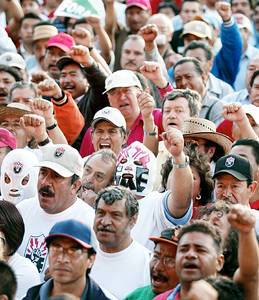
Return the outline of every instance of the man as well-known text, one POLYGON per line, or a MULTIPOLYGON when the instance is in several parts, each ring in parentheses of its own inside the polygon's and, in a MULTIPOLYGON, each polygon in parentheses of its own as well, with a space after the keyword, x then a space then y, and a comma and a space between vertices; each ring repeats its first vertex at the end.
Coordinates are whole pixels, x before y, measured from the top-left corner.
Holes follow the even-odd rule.
POLYGON ((0 272, 1 276, 0 287, 0 299, 3 300, 14 300, 17 288, 17 281, 14 272, 10 266, 8 264, 1 260, 0 263, 0 272))
POLYGON ((37 93, 36 86, 32 83, 22 82, 18 82, 14 84, 13 84, 9 92, 9 99, 10 103, 21 103, 28 106, 28 107, 32 106, 33 103, 35 98, 37 98, 38 94, 37 93))
POLYGON ((25 233, 23 241, 19 249, 20 254, 30 259, 37 267, 43 279, 47 264, 47 252, 46 245, 44 240, 52 226, 57 222, 72 218, 86 224, 91 228, 93 224, 94 212, 90 206, 77 197, 77 192, 81 185, 81 180, 83 173, 83 162, 77 150, 68 145, 62 144, 63 145, 56 144, 47 146, 42 148, 42 159, 39 165, 40 169, 38 183, 38 197, 24 200, 18 206, 24 220, 25 226, 25 233))
POLYGON ((183 55, 187 57, 193 57, 199 60, 201 66, 204 72, 206 87, 208 93, 219 99, 221 99, 225 96, 233 92, 233 88, 228 84, 222 80, 219 79, 212 74, 211 71, 212 66, 214 57, 213 58, 213 53, 211 47, 203 42, 197 41, 192 41, 189 45, 185 47, 183 55))
POLYGON ((1 166, 4 158, 10 151, 16 148, 16 139, 14 135, 11 132, 4 128, 0 128, 0 169, 1 171, 1 166))
POLYGON ((248 0, 232 0, 231 2, 231 6, 233 13, 239 13, 244 15, 250 19, 252 15, 253 8, 252 5, 252 1, 248 0))
POLYGON ((25 61, 21 55, 17 53, 7 52, 0 56, 0 65, 5 65, 13 68, 18 72, 20 76, 23 80, 27 80, 27 74, 26 65, 25 61))
POLYGON ((146 285, 150 283, 149 268, 150 252, 131 237, 131 231, 136 222, 139 208, 138 202, 129 190, 122 187, 111 186, 101 191, 96 200, 96 211, 94 223, 94 230, 99 243, 100 248, 97 252, 95 263, 92 269, 91 276, 96 282, 105 288, 116 297, 121 299, 131 291, 139 287, 146 285), (112 269, 113 280, 110 279, 112 269))
POLYGON ((8 98, 8 94, 12 85, 13 84, 18 81, 21 81, 22 79, 17 70, 15 70, 15 68, 4 65, 0 65, 0 104, 7 104, 9 103, 8 98))
POLYGON ((175 259, 177 247, 177 235, 179 230, 177 228, 173 229, 169 228, 162 231, 160 237, 149 237, 155 244, 153 257, 150 262, 150 267, 151 285, 146 286, 135 290, 126 297, 125 300, 139 300, 143 299, 147 300, 151 300, 158 294, 160 294, 176 286, 179 281, 175 271, 175 259))
POLYGON ((259 86, 259 70, 258 70, 253 73, 250 83, 250 89, 251 87, 250 94, 251 103, 254 105, 259 107, 259 94, 258 90, 259 86))
POLYGON ((88 275, 94 262, 96 253, 91 241, 91 231, 89 227, 75 220, 70 219, 56 223, 51 229, 48 236, 46 238, 46 244, 49 254, 49 271, 52 277, 47 282, 29 289, 25 298, 23 299, 45 299, 61 295, 65 292, 75 296, 81 299, 98 300, 104 300, 108 299, 102 290, 88 275))
POLYGON ((116 155, 111 150, 107 149, 103 149, 93 153, 93 154, 86 159, 84 166, 84 171, 82 179, 82 185, 79 191, 78 196, 87 203, 94 208, 96 197, 97 199, 97 193, 102 189, 108 186, 113 184, 116 167, 117 159, 116 155))

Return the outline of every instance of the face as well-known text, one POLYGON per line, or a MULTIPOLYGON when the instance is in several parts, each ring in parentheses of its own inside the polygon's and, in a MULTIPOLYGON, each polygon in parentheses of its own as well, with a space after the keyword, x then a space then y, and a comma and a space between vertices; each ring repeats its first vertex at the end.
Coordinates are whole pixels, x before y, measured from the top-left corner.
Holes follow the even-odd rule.
POLYGON ((94 256, 89 257, 86 249, 82 248, 82 246, 78 243, 69 238, 63 237, 57 237, 50 243, 49 252, 49 270, 52 277, 55 283, 62 284, 74 284, 79 281, 82 281, 85 276, 87 269, 91 268, 94 261, 94 256))
POLYGON ((215 276, 222 266, 221 257, 218 256, 212 237, 207 234, 202 233, 198 232, 191 232, 183 235, 178 244, 177 252, 176 257, 176 271, 181 283, 190 283, 204 278, 210 276, 215 276))
POLYGON ((63 211, 67 208, 72 205, 75 200, 76 195, 77 191, 80 186, 81 182, 79 180, 71 185, 71 177, 67 178, 62 177, 51 169, 43 167, 40 170, 38 182, 38 195, 41 208, 46 212, 50 214, 55 214, 63 211))
POLYGON ((189 2, 187 1, 183 3, 180 15, 181 15, 184 24, 194 19, 194 17, 202 15, 201 14, 201 5, 197 2, 189 2))
POLYGON ((47 48, 46 55, 44 59, 44 62, 46 69, 52 78, 57 79, 59 79, 60 75, 60 71, 56 65, 56 64, 59 59, 60 58, 66 54, 64 51, 57 47, 53 47, 55 46, 47 48))
POLYGON ((201 180, 198 172, 196 168, 191 166, 191 169, 193 177, 193 186, 192 195, 192 199, 196 199, 196 197, 200 194, 201 190, 201 185, 200 187, 201 180))
POLYGON ((153 186, 155 175, 156 167, 154 154, 141 143, 136 141, 121 151, 118 157, 117 162, 117 167, 116 171, 115 178, 116 185, 120 185, 125 187, 129 189, 136 195, 142 197, 147 195, 153 190, 153 186))
POLYGON ((11 102, 21 103, 26 105, 30 107, 31 104, 32 106, 33 100, 34 100, 36 96, 34 90, 28 87, 24 88, 17 88, 14 90, 13 91, 11 95, 11 102))
POLYGON ((233 14, 240 13, 245 15, 249 18, 251 17, 252 11, 250 7, 249 1, 247 0, 233 0, 232 2, 232 6, 231 6, 233 14))
POLYGON ((172 127, 181 130, 183 126, 184 121, 189 118, 190 118, 190 111, 189 107, 188 102, 185 98, 181 97, 179 97, 173 100, 166 100, 164 104, 162 119, 162 124, 165 131, 172 127))
POLYGON ((131 8, 126 9, 126 21, 127 25, 131 31, 133 33, 137 33, 140 29, 140 28, 146 24, 148 19, 150 15, 151 14, 147 11, 135 6, 129 7, 131 8))
POLYGON ((94 230, 101 247, 111 251, 115 252, 124 247, 122 247, 129 238, 130 236, 130 232, 135 223, 135 218, 129 218, 126 214, 125 199, 120 200, 115 202, 111 205, 107 205, 102 199, 100 199, 96 211, 94 222, 94 230))
POLYGON ((249 64, 248 67, 246 75, 246 86, 249 92, 250 90, 250 83, 253 73, 257 70, 259 70, 259 57, 255 57, 257 58, 252 59, 249 64))
POLYGON ((33 50, 36 58, 42 69, 45 70, 44 57, 45 59, 46 51, 47 47, 48 39, 39 39, 41 40, 34 41, 33 44, 33 50))
MULTIPOLYGON (((39 20, 37 19, 33 19, 27 18, 22 22, 21 27, 20 34, 21 40, 25 43, 32 43, 32 40, 33 26, 39 22, 39 20)), ((32 2, 35 3, 35 1, 32 2)))
POLYGON ((139 109, 137 97, 140 92, 139 88, 135 87, 126 87, 124 88, 115 88, 111 90, 106 94, 108 94, 108 98, 111 106, 120 110, 120 111, 123 115, 127 123, 127 120, 136 119, 140 113, 140 109, 139 109))
POLYGON ((210 71, 212 62, 213 61, 208 61, 206 58, 206 56, 205 51, 201 48, 197 48, 195 49, 191 49, 186 52, 186 56, 191 57, 193 57, 199 60, 201 67, 205 72, 207 76, 210 71))
POLYGON ((24 14, 30 13, 30 12, 38 14, 40 13, 40 7, 36 1, 32 0, 23 0, 21 5, 23 10, 24 14))
POLYGON ((139 69, 143 64, 145 59, 144 48, 144 41, 140 40, 134 40, 130 39, 124 43, 122 50, 121 56, 121 60, 120 65, 121 63, 121 68, 124 69, 134 71, 138 71, 139 69))
POLYGON ((112 150, 115 154, 119 153, 122 147, 125 142, 125 138, 123 133, 122 133, 120 128, 117 127, 111 123, 106 121, 99 121, 95 126, 95 127, 92 133, 92 141, 95 151, 96 151, 107 148, 112 150))
POLYGON ((250 91, 250 95, 251 103, 254 105, 259 107, 259 76, 257 76, 254 80, 253 84, 250 91))
POLYGON ((238 203, 245 205, 249 205, 249 200, 252 195, 254 191, 254 185, 252 184, 248 186, 246 181, 241 181, 237 179, 231 175, 226 173, 217 176, 215 182, 215 189, 214 187, 215 198, 218 200, 229 201, 235 204, 238 203))
POLYGON ((202 96, 203 96, 205 87, 204 79, 203 79, 202 75, 198 74, 193 63, 191 62, 187 62, 176 66, 174 71, 175 75, 175 79, 176 87, 179 89, 184 89, 188 88, 196 91, 202 96))
POLYGON ((7 117, 8 116, 4 117, 0 123, 0 126, 8 130, 12 133, 13 133, 16 138, 17 146, 17 148, 24 148, 27 144, 28 138, 24 129, 21 127, 20 122, 20 118, 16 117, 11 117, 13 116, 7 117))
POLYGON ((185 143, 192 142, 190 141, 195 141, 198 145, 198 149, 199 153, 206 154, 208 161, 211 162, 212 158, 213 157, 216 150, 216 146, 208 146, 208 141, 206 139, 194 137, 184 137, 184 139, 185 143))
POLYGON ((256 31, 259 31, 259 5, 255 5, 257 6, 254 8, 253 20, 255 25, 256 31))
POLYGON ((15 78, 10 74, 9 73, 4 71, 0 71, 0 104, 8 104, 8 94, 12 85, 16 82, 15 78))
POLYGON ((159 294, 164 292, 176 286, 179 281, 175 271, 175 261, 176 251, 177 247, 172 244, 162 242, 158 242, 155 247, 153 256, 150 265, 151 285, 154 293, 159 294))
POLYGON ((165 8, 161 8, 159 11, 159 13, 161 13, 167 16, 170 20, 175 16, 175 12, 169 7, 163 7, 165 8))
POLYGON ((73 98, 75 99, 81 96, 86 92, 88 85, 88 83, 80 68, 77 64, 69 64, 64 67, 61 72, 60 77, 60 82, 61 88, 65 91, 70 92, 73 98))
POLYGON ((159 48, 159 46, 162 46, 167 45, 167 43, 171 41, 172 37, 172 25, 170 24, 170 20, 168 23, 168 18, 160 14, 156 15, 154 15, 149 18, 148 23, 157 25, 158 31, 158 35, 155 41, 159 48))

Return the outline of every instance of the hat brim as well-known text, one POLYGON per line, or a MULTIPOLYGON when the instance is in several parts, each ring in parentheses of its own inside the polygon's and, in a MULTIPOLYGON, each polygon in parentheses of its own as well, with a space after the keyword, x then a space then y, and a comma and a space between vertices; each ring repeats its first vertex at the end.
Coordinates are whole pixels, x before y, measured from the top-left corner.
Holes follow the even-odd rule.
POLYGON ((187 31, 189 32, 183 32, 181 35, 181 37, 183 37, 188 34, 189 34, 193 35, 199 38, 205 38, 212 39, 206 34, 202 34, 202 33, 187 31))
POLYGON ((155 242, 162 242, 173 245, 177 247, 178 243, 164 238, 152 236, 148 239, 155 242))
POLYGON ((56 47, 67 53, 68 52, 70 51, 70 48, 64 45, 59 43, 54 43, 54 42, 50 44, 48 44, 47 48, 54 47, 56 47))
POLYGON ((95 127, 96 124, 101 121, 105 121, 110 123, 118 128, 121 128, 121 126, 120 126, 113 121, 112 121, 109 119, 102 117, 98 118, 97 118, 92 121, 91 126, 91 127, 95 127))
POLYGON ((62 166, 54 162, 50 161, 43 161, 41 162, 34 167, 45 167, 51 169, 57 173, 61 176, 66 178, 70 177, 74 175, 75 174, 62 166))
POLYGON ((215 143, 221 147, 222 147, 225 154, 227 154, 231 148, 232 143, 231 139, 227 136, 223 134, 217 132, 213 133, 207 132, 199 132, 195 133, 183 133, 183 137, 186 138, 201 138, 215 143))
POLYGON ((149 8, 144 5, 142 5, 138 3, 133 3, 131 4, 130 4, 126 6, 126 10, 131 7, 138 7, 146 11, 150 11, 150 8, 149 8))
POLYGON ((33 114, 33 112, 17 108, 13 107, 4 106, 0 106, 0 122, 6 117, 15 117, 19 118, 25 115, 26 114, 33 114))
POLYGON ((232 170, 226 169, 222 169, 224 170, 220 170, 214 174, 212 178, 215 179, 218 175, 226 173, 231 175, 237 179, 241 181, 247 181, 248 179, 248 178, 244 176, 244 175, 239 172, 232 170))
POLYGON ((115 88, 131 87, 136 87, 141 88, 141 87, 137 85, 133 85, 128 83, 122 83, 124 84, 115 85, 110 87, 105 90, 102 94, 104 94, 115 88))
POLYGON ((58 237, 65 237, 73 240, 78 243, 82 246, 87 249, 90 249, 94 247, 90 245, 70 235, 62 233, 56 233, 58 234, 53 234, 46 237, 45 239, 47 246, 52 242, 50 241, 54 241, 52 240, 58 237))
POLYGON ((59 69, 60 70, 61 70, 67 65, 71 64, 75 64, 79 66, 80 68, 80 64, 72 59, 72 58, 68 56, 63 56, 65 57, 62 57, 58 60, 56 64, 59 69))

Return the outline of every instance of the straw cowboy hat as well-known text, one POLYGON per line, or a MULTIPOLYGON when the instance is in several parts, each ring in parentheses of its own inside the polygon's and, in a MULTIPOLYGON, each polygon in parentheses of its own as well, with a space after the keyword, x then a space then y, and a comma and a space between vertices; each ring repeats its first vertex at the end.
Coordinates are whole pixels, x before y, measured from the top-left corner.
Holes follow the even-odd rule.
POLYGON ((21 117, 26 114, 33 114, 33 113, 27 105, 20 103, 11 103, 7 105, 8 106, 2 105, 0 107, 0 122, 1 122, 7 117, 21 117))
POLYGON ((219 133, 216 132, 216 125, 212 122, 206 119, 200 118, 190 118, 184 121, 183 130, 182 130, 184 138, 200 138, 213 142, 223 148, 224 154, 228 153, 231 148, 232 143, 231 139, 227 136, 223 134, 219 133))

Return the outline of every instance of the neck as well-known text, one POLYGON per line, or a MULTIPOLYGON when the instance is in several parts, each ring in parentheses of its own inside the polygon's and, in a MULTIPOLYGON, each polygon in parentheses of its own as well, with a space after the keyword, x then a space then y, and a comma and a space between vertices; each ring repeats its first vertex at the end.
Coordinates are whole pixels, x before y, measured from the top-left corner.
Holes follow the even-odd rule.
POLYGON ((257 200, 259 200, 259 185, 257 185, 256 189, 252 196, 251 196, 249 200, 250 200, 250 203, 252 203, 257 200))
POLYGON ((33 48, 32 50, 33 46, 32 42, 27 43, 23 42, 22 44, 25 50, 31 54, 33 54, 33 48))
POLYGON ((131 130, 131 128, 138 117, 140 115, 134 116, 136 115, 130 115, 126 117, 125 118, 128 131, 129 130, 131 130))
POLYGON ((71 294, 79 298, 80 298, 84 290, 88 283, 86 280, 86 276, 84 275, 75 281, 67 283, 61 283, 57 282, 54 280, 53 284, 53 288, 51 294, 51 296, 55 296, 67 293, 71 294))
POLYGON ((185 298, 187 295, 191 287, 191 282, 187 282, 185 283, 181 283, 180 298, 181 299, 185 299, 185 298))
POLYGON ((115 245, 105 245, 100 243, 100 247, 103 252, 110 253, 116 253, 122 251, 128 247, 129 247, 132 242, 132 238, 129 236, 123 241, 119 241, 121 242, 115 245))

